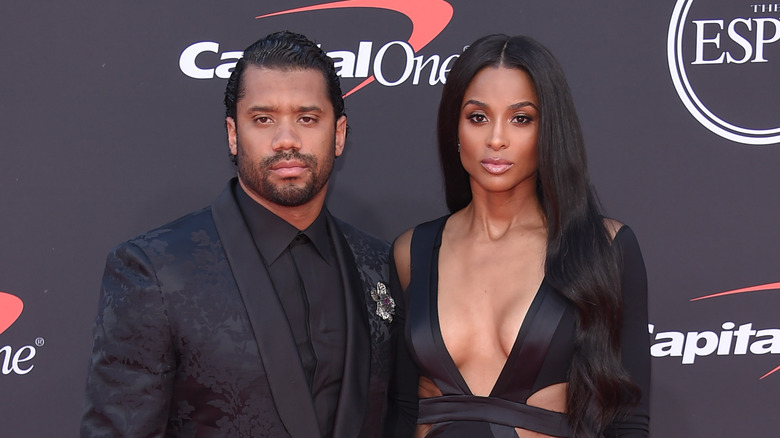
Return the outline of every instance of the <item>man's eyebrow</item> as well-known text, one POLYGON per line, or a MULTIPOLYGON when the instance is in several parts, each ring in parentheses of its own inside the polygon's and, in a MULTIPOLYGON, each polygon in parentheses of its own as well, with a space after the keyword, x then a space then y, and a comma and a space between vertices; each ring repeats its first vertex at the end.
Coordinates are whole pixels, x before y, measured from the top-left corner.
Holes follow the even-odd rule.
POLYGON ((322 112, 323 110, 322 108, 316 105, 310 105, 306 106, 302 106, 298 107, 298 112, 322 112))
POLYGON ((272 106, 254 105, 256 106, 249 107, 246 112, 274 112, 277 108, 272 106))
MULTIPOLYGON (((248 112, 274 112, 279 110, 276 106, 266 105, 255 105, 247 109, 248 112)), ((317 105, 304 105, 296 108, 296 112, 321 112, 323 111, 321 107, 317 105)))

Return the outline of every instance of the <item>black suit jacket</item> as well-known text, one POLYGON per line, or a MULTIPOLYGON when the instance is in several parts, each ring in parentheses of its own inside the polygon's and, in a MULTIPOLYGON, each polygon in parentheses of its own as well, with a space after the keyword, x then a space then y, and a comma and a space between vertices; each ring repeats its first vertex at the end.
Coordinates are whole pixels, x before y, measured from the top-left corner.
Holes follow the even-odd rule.
MULTIPOLYGON (((108 256, 94 331, 94 343, 87 385, 87 400, 81 428, 82 437, 126 436, 141 437, 173 436, 192 437, 316 437, 320 435, 310 393, 289 324, 229 186, 212 205, 117 246, 108 256)), ((370 291, 380 282, 388 284, 388 244, 334 219, 329 224, 345 286, 347 325, 345 370, 333 432, 334 437, 379 437, 385 409, 394 329, 391 322, 378 316, 370 291)))

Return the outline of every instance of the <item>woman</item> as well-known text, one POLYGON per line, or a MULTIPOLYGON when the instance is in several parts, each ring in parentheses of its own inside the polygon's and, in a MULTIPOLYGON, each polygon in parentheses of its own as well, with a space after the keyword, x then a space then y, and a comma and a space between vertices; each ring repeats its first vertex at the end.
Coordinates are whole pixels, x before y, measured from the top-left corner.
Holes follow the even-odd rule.
POLYGON ((474 42, 453 65, 443 90, 438 119, 438 142, 450 215, 415 227, 397 238, 393 251, 398 283, 393 290, 403 290, 397 314, 406 327, 400 338, 393 393, 396 402, 389 416, 388 432, 390 436, 445 437, 560 437, 648 437, 649 339, 647 332, 646 273, 637 242, 630 228, 602 216, 588 178, 583 139, 571 96, 560 65, 546 48, 530 38, 491 35, 474 42))

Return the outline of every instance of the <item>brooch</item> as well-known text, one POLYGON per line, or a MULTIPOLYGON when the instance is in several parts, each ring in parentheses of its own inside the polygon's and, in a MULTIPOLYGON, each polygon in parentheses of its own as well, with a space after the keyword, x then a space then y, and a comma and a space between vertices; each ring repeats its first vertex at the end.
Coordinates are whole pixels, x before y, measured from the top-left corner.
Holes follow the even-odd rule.
POLYGON ((377 303, 376 314, 384 320, 392 322, 395 311, 395 300, 388 294, 386 285, 379 281, 374 289, 372 287, 371 294, 372 299, 377 303))

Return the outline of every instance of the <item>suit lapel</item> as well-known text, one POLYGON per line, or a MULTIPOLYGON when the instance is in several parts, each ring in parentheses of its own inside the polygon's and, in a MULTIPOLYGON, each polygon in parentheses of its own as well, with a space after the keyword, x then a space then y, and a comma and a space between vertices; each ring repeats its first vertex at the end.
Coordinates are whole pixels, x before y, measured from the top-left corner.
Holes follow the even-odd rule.
POLYGON ((335 243, 335 248, 345 289, 345 294, 347 331, 345 365, 333 433, 333 437, 357 437, 361 429, 367 404, 370 370, 371 345, 366 305, 365 286, 359 276, 354 254, 343 234, 332 217, 329 217, 328 226, 335 243))
POLYGON ((299 357, 296 345, 283 309, 277 295, 232 193, 232 182, 212 204, 212 212, 217 230, 238 288, 246 308, 277 411, 287 431, 294 437, 321 437, 309 389, 299 357))

